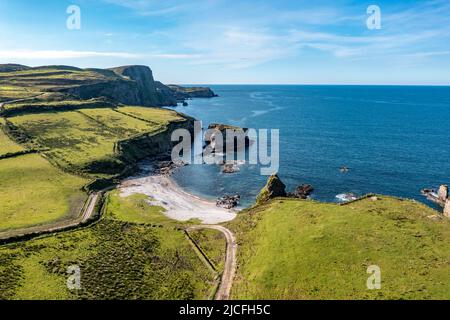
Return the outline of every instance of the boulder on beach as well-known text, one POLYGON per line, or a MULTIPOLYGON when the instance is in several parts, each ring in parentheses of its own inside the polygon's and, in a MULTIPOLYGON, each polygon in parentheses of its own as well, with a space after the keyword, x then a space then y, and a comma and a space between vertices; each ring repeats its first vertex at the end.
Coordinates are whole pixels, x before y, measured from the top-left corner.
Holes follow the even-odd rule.
POLYGON ((270 200, 271 199, 278 197, 286 197, 287 195, 286 190, 286 186, 281 180, 278 176, 277 174, 270 176, 265 186, 258 195, 256 200, 258 204, 266 202, 270 200))
POLYGON ((226 209, 230 209, 234 208, 239 204, 240 200, 240 196, 238 195, 231 196, 225 195, 224 197, 220 198, 216 201, 216 206, 222 208, 226 209))

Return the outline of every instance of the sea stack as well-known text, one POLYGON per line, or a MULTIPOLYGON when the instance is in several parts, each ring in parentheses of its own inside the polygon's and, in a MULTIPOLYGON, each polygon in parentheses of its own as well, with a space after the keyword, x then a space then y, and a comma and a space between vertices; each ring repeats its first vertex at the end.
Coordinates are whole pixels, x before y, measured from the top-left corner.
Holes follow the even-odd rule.
POLYGON ((286 186, 276 174, 271 176, 270 176, 265 187, 264 187, 260 193, 257 198, 257 203, 260 204, 268 201, 271 199, 278 197, 286 197, 287 195, 286 190, 286 186))
POLYGON ((438 196, 439 200, 440 200, 444 202, 447 200, 448 196, 448 186, 446 185, 441 185, 438 192, 438 196))
POLYGON ((450 199, 447 199, 445 203, 444 211, 443 212, 444 216, 450 219, 450 199))

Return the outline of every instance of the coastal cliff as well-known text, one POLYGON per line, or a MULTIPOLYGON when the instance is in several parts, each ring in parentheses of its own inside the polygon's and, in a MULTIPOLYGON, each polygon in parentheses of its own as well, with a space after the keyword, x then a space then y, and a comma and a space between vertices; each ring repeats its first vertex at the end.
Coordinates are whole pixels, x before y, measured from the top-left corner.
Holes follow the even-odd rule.
POLYGON ((184 87, 177 85, 167 85, 167 86, 173 93, 177 100, 182 100, 194 98, 211 98, 219 96, 215 94, 210 88, 204 87, 184 87))
MULTIPOLYGON (((0 85, 10 86, 14 82, 14 89, 21 90, 25 87, 34 89, 25 95, 20 95, 21 100, 34 98, 47 92, 46 102, 51 99, 51 95, 59 97, 64 96, 63 100, 72 99, 91 99, 103 97, 119 104, 160 107, 165 106, 176 106, 178 102, 182 102, 186 99, 201 97, 211 98, 217 95, 209 88, 198 87, 188 88, 177 86, 167 86, 160 82, 155 80, 152 71, 149 67, 141 65, 120 66, 108 69, 89 68, 83 69, 67 66, 56 66, 30 67, 14 64, 0 64, 0 85)), ((16 90, 9 89, 3 93, 0 89, 0 101, 15 101, 17 97, 8 95, 16 90)))

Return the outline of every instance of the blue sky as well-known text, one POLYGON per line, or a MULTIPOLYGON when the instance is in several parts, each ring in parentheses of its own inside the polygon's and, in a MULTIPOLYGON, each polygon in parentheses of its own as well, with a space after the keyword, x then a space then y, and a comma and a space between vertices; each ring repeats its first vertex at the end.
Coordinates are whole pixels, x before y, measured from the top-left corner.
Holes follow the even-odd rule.
POLYGON ((142 64, 151 66, 157 79, 167 83, 202 84, 226 83, 305 84, 450 84, 450 0, 415 1, 409 0, 398 1, 386 0, 359 1, 247 0, 86 0, 0 0, 0 63, 12 62, 30 65, 64 64, 82 67, 110 67, 129 64, 142 64), (69 30, 66 26, 67 15, 66 10, 69 5, 78 5, 81 10, 81 30, 69 30), (381 30, 369 30, 366 25, 368 6, 374 4, 381 8, 381 30))

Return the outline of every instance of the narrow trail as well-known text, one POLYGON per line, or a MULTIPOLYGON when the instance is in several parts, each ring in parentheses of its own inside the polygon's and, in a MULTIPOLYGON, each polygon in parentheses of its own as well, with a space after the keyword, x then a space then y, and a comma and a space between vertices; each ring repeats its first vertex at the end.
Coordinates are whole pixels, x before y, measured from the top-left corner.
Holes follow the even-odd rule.
POLYGON ((223 233, 226 239, 227 244, 225 264, 220 284, 215 296, 215 300, 229 300, 232 286, 236 270, 236 261, 237 245, 235 237, 233 233, 228 229, 222 226, 218 225, 200 225, 198 226, 193 226, 186 229, 187 231, 196 230, 207 229, 211 229, 219 231, 223 233))
POLYGON ((44 95, 46 93, 42 93, 35 96, 27 98, 18 99, 14 100, 6 101, 0 103, 0 111, 2 111, 2 110, 6 104, 14 103, 18 102, 22 102, 30 100, 32 100, 39 97, 44 95))
POLYGON ((70 220, 66 220, 47 224, 44 225, 14 230, 10 230, 2 232, 0 232, 0 244, 5 243, 9 243, 21 241, 23 239, 27 239, 30 237, 37 236, 42 234, 46 234, 64 231, 68 229, 74 228, 79 226, 85 223, 93 216, 95 207, 101 192, 100 192, 90 194, 82 210, 78 216, 70 220))

